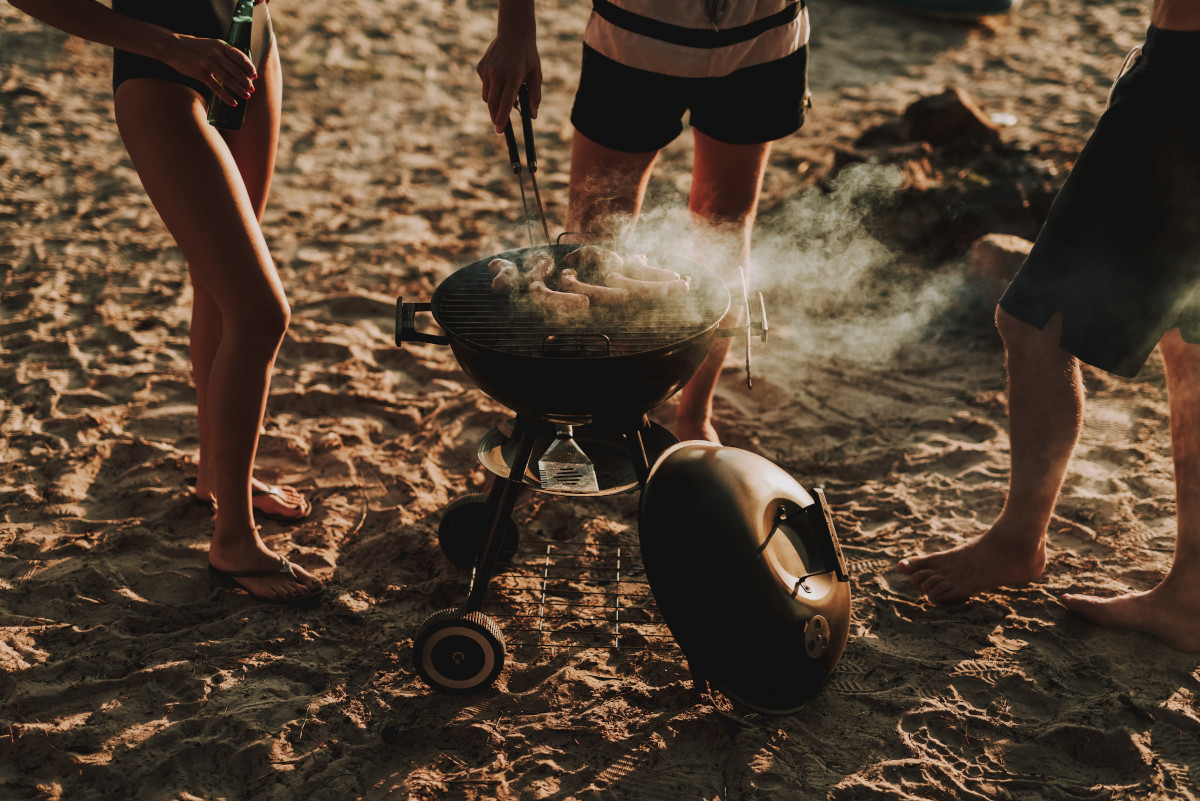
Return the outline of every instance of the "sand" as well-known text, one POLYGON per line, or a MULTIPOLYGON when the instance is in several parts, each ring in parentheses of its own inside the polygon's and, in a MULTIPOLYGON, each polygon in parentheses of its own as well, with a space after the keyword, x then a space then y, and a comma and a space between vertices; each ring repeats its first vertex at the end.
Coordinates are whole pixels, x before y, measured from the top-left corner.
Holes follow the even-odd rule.
MULTIPOLYGON (((727 444, 765 455, 807 487, 825 487, 853 576, 852 625, 844 656, 822 692, 794 716, 749 715, 717 697, 695 695, 679 650, 515 649, 495 686, 476 696, 432 693, 412 668, 412 636, 431 613, 463 603, 469 576, 446 560, 435 537, 444 505, 485 485, 476 445, 508 412, 473 386, 447 347, 394 345, 395 300, 427 300, 441 279, 474 259, 526 243, 518 189, 480 98, 474 66, 495 28, 491 3, 361 0, 315 5, 274 3, 285 74, 285 129, 265 229, 295 311, 273 384, 259 474, 306 488, 317 502, 314 517, 297 527, 266 523, 269 544, 328 580, 332 597, 312 611, 268 607, 213 589, 203 568, 211 518, 186 495, 197 444, 187 348, 189 293, 184 264, 132 171, 112 121, 108 52, 0 8, 0 799, 37 799, 984 799, 1196 798, 1200 793, 1200 674, 1196 660, 1137 633, 1097 628, 1068 613, 1055 598, 1064 591, 1148 589, 1172 559, 1175 508, 1160 357, 1129 381, 1088 370, 1089 416, 1049 537, 1050 566, 1038 582, 947 607, 927 603, 893 568, 899 557, 969 539, 999 512, 1008 475, 1003 360, 986 289, 968 279, 966 250, 976 236, 993 232, 1032 238, 1049 193, 1062 179, 1102 109, 1110 80, 1147 25, 1148 3, 1026 0, 1017 13, 973 26, 918 19, 856 1, 812 0, 814 106, 805 130, 775 147, 764 192, 755 279, 769 300, 773 336, 755 350, 753 390, 732 356, 717 395, 717 425, 727 444), (936 152, 837 169, 864 130, 894 120, 912 100, 960 86, 999 124, 1008 162, 1041 189, 1027 206, 1003 198, 966 227, 952 203, 922 217, 927 249, 902 249, 871 232, 927 199, 979 187, 978 171, 949 169, 936 152)), ((539 3, 546 95, 537 124, 542 194, 553 231, 563 226, 575 71, 586 2, 539 3)), ((638 495, 599 498, 524 497, 514 515, 522 535, 591 549, 636 543, 638 495)), ((688 135, 666 150, 653 180, 645 231, 672 230, 690 181, 688 135)), ((669 424, 670 401, 651 416, 669 424)))

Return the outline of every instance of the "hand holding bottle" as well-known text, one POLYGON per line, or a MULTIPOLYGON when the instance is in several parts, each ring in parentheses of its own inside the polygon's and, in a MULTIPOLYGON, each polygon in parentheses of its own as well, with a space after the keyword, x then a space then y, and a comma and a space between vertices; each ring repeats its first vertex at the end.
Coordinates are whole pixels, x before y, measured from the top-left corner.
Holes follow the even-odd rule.
POLYGON ((162 60, 177 71, 204 83, 221 102, 234 107, 251 96, 257 74, 253 63, 247 54, 220 39, 201 38, 175 34, 176 39, 169 53, 164 55, 162 60))
MULTIPOLYGON (((230 48, 240 52, 249 62, 251 58, 254 7, 258 0, 236 0, 231 21, 225 40, 230 48)), ((208 122, 216 127, 228 130, 237 130, 242 126, 246 111, 246 103, 251 95, 246 95, 242 103, 230 104, 223 102, 215 93, 208 105, 208 122)))

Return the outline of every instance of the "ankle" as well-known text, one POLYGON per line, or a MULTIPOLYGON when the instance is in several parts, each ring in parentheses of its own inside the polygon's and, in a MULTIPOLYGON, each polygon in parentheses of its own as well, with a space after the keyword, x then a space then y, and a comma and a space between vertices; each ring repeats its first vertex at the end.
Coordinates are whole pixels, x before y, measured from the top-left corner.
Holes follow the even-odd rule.
POLYGON ((249 553, 260 549, 265 546, 261 539, 258 526, 250 525, 242 525, 222 524, 218 522, 214 529, 209 546, 209 551, 229 555, 249 553))
POLYGON ((980 536, 980 540, 986 542, 989 548, 1006 560, 1030 564, 1044 564, 1046 559, 1045 536, 1047 527, 1022 515, 1006 515, 1002 513, 992 527, 980 536))

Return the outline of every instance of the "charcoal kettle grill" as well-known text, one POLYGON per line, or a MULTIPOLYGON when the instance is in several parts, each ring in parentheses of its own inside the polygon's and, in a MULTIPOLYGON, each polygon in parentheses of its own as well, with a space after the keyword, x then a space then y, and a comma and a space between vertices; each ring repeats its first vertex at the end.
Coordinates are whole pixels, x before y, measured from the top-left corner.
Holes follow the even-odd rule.
MULTIPOLYGON (((661 264, 690 277, 690 291, 677 302, 594 311, 569 319, 551 317, 519 295, 493 293, 488 263, 499 257, 519 264, 536 250, 549 250, 557 263, 580 244, 535 244, 484 258, 456 270, 439 284, 429 302, 397 302, 397 341, 449 345, 463 371, 486 394, 516 413, 509 426, 494 427, 479 441, 479 460, 495 477, 489 492, 459 497, 445 508, 437 533, 441 549, 454 565, 473 572, 464 607, 439 611, 424 623, 412 642, 417 673, 435 690, 451 693, 475 692, 489 687, 504 669, 506 640, 497 622, 483 612, 488 588, 499 566, 515 553, 521 538, 511 514, 521 489, 560 495, 593 496, 641 490, 643 507, 639 533, 647 580, 660 606, 659 591, 679 594, 660 543, 674 541, 675 525, 662 507, 671 505, 671 489, 651 490, 656 471, 671 478, 662 482, 670 487, 699 474, 694 466, 682 472, 673 466, 700 443, 682 443, 646 414, 680 390, 704 361, 718 335, 766 338, 768 328, 761 293, 756 297, 756 321, 748 313, 741 328, 719 328, 731 305, 730 293, 719 277, 697 266, 681 262, 661 264), (547 475, 546 454, 565 440, 587 459, 586 481, 547 475), (417 313, 430 313, 442 332, 431 334, 417 328, 417 313)), ((831 610, 796 636, 824 644, 816 658, 830 670, 840 654, 848 623, 848 586, 843 564, 837 563, 845 593, 829 593, 830 603, 846 605, 845 615, 831 610), (826 627, 825 634, 813 634, 813 625, 826 627)), ((691 666, 698 687, 709 681, 697 669, 703 664, 717 673, 713 686, 750 709, 771 710, 773 701, 739 691, 740 679, 706 656, 691 666)), ((790 490, 788 510, 817 509, 820 524, 807 533, 834 545, 803 552, 827 556, 837 546, 822 493, 814 499, 797 486, 790 490)), ((524 92, 518 103, 524 125, 526 154, 543 233, 550 239, 536 186, 536 161, 524 92)), ((663 618, 680 645, 697 642, 677 608, 668 601, 663 618)), ((724 458, 718 484, 743 470, 762 471, 744 459, 724 458)), ((521 178, 520 160, 510 122, 505 135, 516 174, 521 178)), ((778 550, 795 540, 770 534, 778 550)), ((702 533, 724 539, 729 532, 720 530, 702 533)), ((819 572, 835 570, 827 558, 819 572)), ((792 692, 782 706, 795 705, 792 692)))

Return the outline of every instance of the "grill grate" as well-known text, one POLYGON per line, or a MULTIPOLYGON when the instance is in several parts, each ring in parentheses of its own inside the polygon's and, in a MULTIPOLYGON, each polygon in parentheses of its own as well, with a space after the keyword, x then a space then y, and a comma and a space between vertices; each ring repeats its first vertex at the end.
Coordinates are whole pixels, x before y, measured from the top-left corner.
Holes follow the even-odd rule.
POLYGON ((517 355, 534 356, 602 357, 631 355, 675 344, 714 325, 724 313, 728 300, 714 286, 725 289, 714 276, 694 276, 691 290, 683 301, 659 302, 614 310, 595 308, 577 318, 552 319, 525 294, 499 295, 491 290, 491 274, 481 262, 458 270, 439 286, 433 301, 435 317, 443 328, 476 345, 517 355))
POLYGON ((547 649, 571 647, 606 648, 627 651, 679 651, 655 605, 637 547, 626 544, 603 545, 523 539, 521 548, 495 573, 485 596, 489 615, 499 621, 508 641, 516 647, 547 649))

